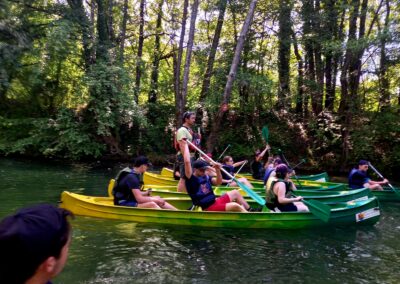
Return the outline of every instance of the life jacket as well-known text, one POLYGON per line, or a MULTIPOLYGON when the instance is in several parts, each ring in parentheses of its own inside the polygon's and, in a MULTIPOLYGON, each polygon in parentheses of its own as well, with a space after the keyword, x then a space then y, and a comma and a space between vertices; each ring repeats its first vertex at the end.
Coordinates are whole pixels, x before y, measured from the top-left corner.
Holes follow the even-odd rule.
MULTIPOLYGON (((182 125, 182 127, 186 128, 192 137, 192 141, 189 142, 192 142, 196 147, 200 147, 201 141, 201 134, 194 132, 192 129, 182 125)), ((174 147, 176 151, 180 151, 179 142, 178 144, 177 137, 177 131, 175 131, 174 136, 174 147)), ((192 147, 194 146, 189 145, 189 151, 191 152, 195 152, 195 148, 192 147)))
POLYGON ((199 206, 203 209, 207 208, 214 203, 216 198, 214 193, 212 189, 211 180, 211 178, 207 175, 199 177, 194 177, 197 179, 198 183, 198 187, 196 188, 191 188, 187 186, 188 193, 192 200, 193 205, 198 206, 199 206))
POLYGON ((350 173, 348 179, 348 183, 350 188, 352 189, 356 189, 363 188, 364 183, 366 183, 370 180, 369 179, 366 173, 359 170, 355 168, 353 168, 350 173))
POLYGON ((123 179, 128 175, 130 174, 135 175, 138 180, 139 180, 140 186, 142 189, 144 182, 143 184, 143 180, 142 175, 141 175, 133 171, 133 169, 126 167, 119 172, 116 177, 115 180, 114 186, 112 190, 112 193, 114 197, 114 204, 118 205, 117 204, 117 201, 122 199, 129 200, 133 198, 134 199, 133 195, 130 189, 128 190, 121 188, 120 184, 123 179))
POLYGON ((268 167, 265 172, 263 179, 264 185, 265 186, 268 180, 268 179, 273 171, 275 171, 275 168, 273 167, 268 167))
POLYGON ((289 198, 292 197, 292 193, 293 191, 290 187, 290 182, 282 180, 283 179, 277 179, 272 182, 270 187, 266 189, 266 205, 269 209, 273 210, 280 205, 278 198, 273 189, 275 184, 279 182, 283 182, 285 185, 285 197, 289 198))

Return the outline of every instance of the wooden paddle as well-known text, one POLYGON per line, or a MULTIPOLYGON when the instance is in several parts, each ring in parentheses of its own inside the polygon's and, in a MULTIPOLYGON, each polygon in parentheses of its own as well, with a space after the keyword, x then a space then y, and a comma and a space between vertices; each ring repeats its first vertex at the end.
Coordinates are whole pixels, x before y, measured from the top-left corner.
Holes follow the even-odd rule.
MULTIPOLYGON (((228 172, 225 169, 221 168, 221 172, 222 171, 229 177, 236 182, 238 186, 242 189, 254 200, 259 204, 261 205, 265 205, 265 200, 255 192, 244 184, 242 183, 228 172)), ((211 161, 212 163, 216 163, 215 161, 208 156, 200 149, 198 147, 188 140, 186 140, 188 144, 192 146, 192 148, 199 152, 205 159, 211 161)))
MULTIPOLYGON (((384 180, 385 179, 377 169, 369 162, 368 163, 369 167, 382 179, 384 180)), ((394 187, 389 183, 388 182, 389 187, 399 196, 400 196, 400 194, 399 190, 394 187)))

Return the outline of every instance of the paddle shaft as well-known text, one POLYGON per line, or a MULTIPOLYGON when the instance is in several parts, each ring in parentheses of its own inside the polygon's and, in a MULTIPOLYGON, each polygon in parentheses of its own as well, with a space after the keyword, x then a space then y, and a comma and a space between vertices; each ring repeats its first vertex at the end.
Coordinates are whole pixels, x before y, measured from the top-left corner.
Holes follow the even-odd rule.
MULTIPOLYGON (((377 169, 370 163, 368 163, 370 168, 382 179, 384 180, 385 179, 377 169)), ((394 190, 395 190, 393 186, 388 182, 389 187, 394 190)))
MULTIPOLYGON (((242 170, 243 166, 248 162, 246 160, 241 166, 238 171, 234 174, 233 178, 235 178, 237 174, 240 174, 238 173, 242 170)), ((231 179, 226 186, 229 186, 229 183, 233 181, 233 179, 231 179)))
POLYGON ((217 161, 221 159, 221 158, 227 150, 231 145, 229 143, 228 145, 217 159, 217 161))
MULTIPOLYGON (((281 155, 281 156, 284 161, 290 169, 294 170, 294 168, 291 168, 289 163, 281 150, 279 148, 281 155)), ((298 178, 297 175, 294 175, 295 178, 299 185, 301 186, 301 183, 298 178)), ((296 167, 298 166, 297 164, 296 167)))

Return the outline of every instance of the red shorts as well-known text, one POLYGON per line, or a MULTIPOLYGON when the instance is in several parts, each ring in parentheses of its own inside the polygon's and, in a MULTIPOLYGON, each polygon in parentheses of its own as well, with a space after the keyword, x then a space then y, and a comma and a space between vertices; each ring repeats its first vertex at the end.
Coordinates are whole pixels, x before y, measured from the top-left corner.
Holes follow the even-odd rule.
POLYGON ((218 197, 212 205, 205 209, 205 211, 226 211, 226 204, 231 202, 230 198, 228 194, 225 194, 220 197, 218 197))

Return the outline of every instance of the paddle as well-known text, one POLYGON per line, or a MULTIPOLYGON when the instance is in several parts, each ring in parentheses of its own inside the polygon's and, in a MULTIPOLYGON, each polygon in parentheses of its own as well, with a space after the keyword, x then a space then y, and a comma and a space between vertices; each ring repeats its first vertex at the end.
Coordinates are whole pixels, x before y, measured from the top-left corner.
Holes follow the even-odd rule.
MULTIPOLYGON (((303 198, 302 202, 309 208, 310 212, 320 219, 325 222, 328 222, 330 217, 331 211, 329 206, 323 203, 316 200, 304 200, 303 198)), ((289 163, 283 153, 281 149, 277 149, 280 153, 282 158, 289 168, 293 170, 293 168, 291 168, 289 163)), ((297 182, 301 185, 301 183, 298 178, 296 174, 294 176, 297 182)), ((296 197, 296 194, 292 196, 296 197)))
POLYGON ((267 144, 269 144, 269 130, 267 125, 264 125, 262 129, 262 136, 266 143, 267 144))
MULTIPOLYGON (((242 189, 254 200, 259 204, 261 205, 265 205, 265 200, 255 192, 244 184, 242 183, 233 176, 228 172, 225 169, 221 168, 221 172, 222 171, 229 177, 236 182, 238 186, 242 189)), ((199 152, 202 155, 208 160, 212 162, 212 163, 216 163, 213 159, 208 156, 200 149, 198 147, 188 140, 186 140, 188 144, 192 146, 192 148, 199 152)))
POLYGON ((217 161, 221 159, 221 158, 227 150, 231 145, 232 144, 228 144, 228 145, 225 149, 217 159, 217 161))
MULTIPOLYGON (((241 166, 237 172, 235 173, 233 177, 235 178, 239 173, 243 167, 247 162, 247 159, 241 166)), ((230 186, 229 185, 229 183, 231 183, 233 179, 232 179, 227 183, 226 187, 230 186)))
MULTIPOLYGON (((385 179, 375 167, 369 162, 368 161, 369 166, 380 178, 384 180, 385 179)), ((400 196, 400 194, 399 190, 394 187, 389 183, 388 182, 389 187, 399 196, 400 196)))

